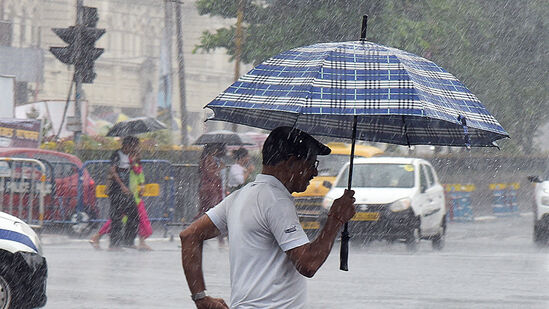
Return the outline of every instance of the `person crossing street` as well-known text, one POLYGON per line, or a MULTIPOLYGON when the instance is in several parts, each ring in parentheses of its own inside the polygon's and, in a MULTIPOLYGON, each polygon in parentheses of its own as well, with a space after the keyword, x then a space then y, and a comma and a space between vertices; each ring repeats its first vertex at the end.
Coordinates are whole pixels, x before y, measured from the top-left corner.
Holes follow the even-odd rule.
POLYGON ((229 308, 223 299, 207 296, 202 266, 202 253, 203 241, 217 236, 221 233, 228 233, 230 262, 231 293, 230 308, 305 308, 306 303, 306 284, 305 277, 313 277, 325 261, 329 254, 340 229, 355 214, 353 190, 346 190, 342 196, 335 200, 329 212, 327 220, 318 237, 311 243, 300 225, 291 193, 304 191, 313 177, 317 175, 317 156, 330 154, 330 149, 305 132, 289 127, 280 127, 273 130, 265 141, 262 152, 263 158, 262 173, 257 176, 255 180, 230 195, 180 233, 182 256, 182 265, 193 300, 198 308, 229 308))

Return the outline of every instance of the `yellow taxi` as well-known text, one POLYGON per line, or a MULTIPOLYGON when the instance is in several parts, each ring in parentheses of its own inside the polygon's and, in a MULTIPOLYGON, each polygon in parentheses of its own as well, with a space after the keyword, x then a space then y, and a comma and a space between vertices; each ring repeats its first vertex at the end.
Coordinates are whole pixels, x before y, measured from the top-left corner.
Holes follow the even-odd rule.
MULTIPOLYGON (((344 165, 350 161, 351 145, 346 143, 332 142, 326 145, 332 150, 329 156, 319 156, 318 175, 312 179, 305 192, 293 193, 295 200, 296 208, 303 228, 310 237, 314 237, 320 226, 320 216, 322 209, 322 202, 324 197, 329 190, 327 183, 333 184, 340 169, 344 165)), ((377 147, 365 145, 355 145, 355 157, 370 157, 384 153, 377 147)))

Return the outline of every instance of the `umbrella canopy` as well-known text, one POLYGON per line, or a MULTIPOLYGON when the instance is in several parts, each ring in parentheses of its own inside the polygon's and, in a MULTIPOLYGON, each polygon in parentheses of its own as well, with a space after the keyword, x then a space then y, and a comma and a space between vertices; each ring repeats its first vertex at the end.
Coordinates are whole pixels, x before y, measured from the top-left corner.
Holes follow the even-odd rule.
POLYGON ((357 139, 406 145, 494 146, 493 141, 509 136, 494 117, 488 113, 476 96, 452 75, 431 61, 404 51, 365 41, 348 42, 315 44, 286 51, 260 64, 238 80, 206 106, 214 111, 213 120, 227 121, 267 129, 272 129, 281 125, 293 126, 314 134, 351 138, 354 116, 357 116, 357 139))
POLYGON ((143 133, 151 132, 168 128, 161 122, 151 117, 138 117, 119 122, 114 125, 109 131, 106 136, 124 136, 135 135, 143 133))
POLYGON ((198 137, 198 138, 194 143, 195 145, 216 144, 214 143, 224 144, 229 146, 252 145, 254 144, 235 132, 224 130, 219 130, 205 133, 198 137))

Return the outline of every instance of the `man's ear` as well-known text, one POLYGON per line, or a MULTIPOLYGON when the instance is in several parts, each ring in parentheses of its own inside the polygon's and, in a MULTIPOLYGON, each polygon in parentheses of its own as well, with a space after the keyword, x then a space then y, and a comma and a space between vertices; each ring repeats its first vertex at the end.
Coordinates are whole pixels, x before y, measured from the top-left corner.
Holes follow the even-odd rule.
POLYGON ((292 168, 296 166, 296 164, 298 164, 300 160, 296 157, 295 156, 291 156, 285 161, 288 167, 292 168))
POLYGON ((293 156, 292 156, 286 161, 287 165, 286 167, 289 173, 295 175, 302 175, 303 173, 303 159, 293 156))

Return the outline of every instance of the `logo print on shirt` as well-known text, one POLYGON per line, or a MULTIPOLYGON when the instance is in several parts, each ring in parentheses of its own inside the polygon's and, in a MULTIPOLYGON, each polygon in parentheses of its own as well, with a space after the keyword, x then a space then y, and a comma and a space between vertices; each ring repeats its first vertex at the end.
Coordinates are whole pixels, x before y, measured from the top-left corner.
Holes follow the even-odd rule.
POLYGON ((292 225, 292 226, 286 229, 285 228, 285 233, 291 233, 296 231, 297 230, 295 225, 292 225))

